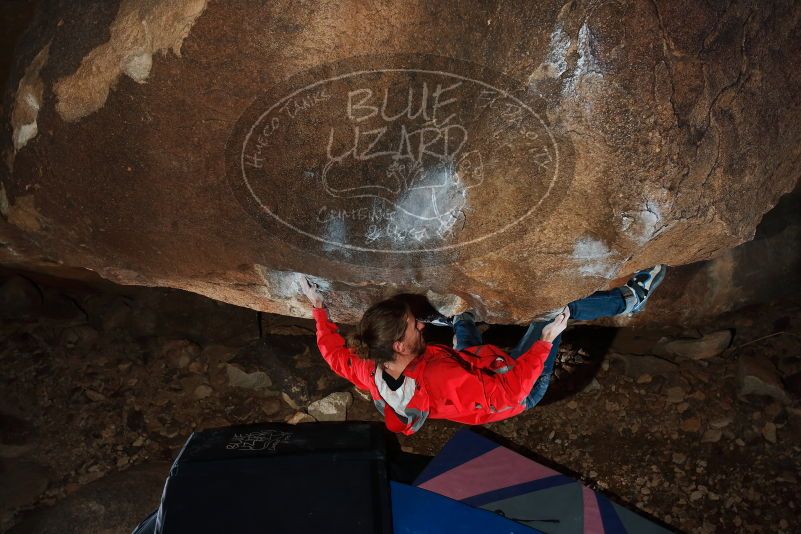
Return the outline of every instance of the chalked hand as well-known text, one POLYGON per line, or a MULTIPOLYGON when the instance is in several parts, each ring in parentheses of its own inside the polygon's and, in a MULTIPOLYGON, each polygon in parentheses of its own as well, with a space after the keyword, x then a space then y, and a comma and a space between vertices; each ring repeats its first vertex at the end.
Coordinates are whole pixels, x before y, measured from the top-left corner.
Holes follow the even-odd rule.
POLYGON ((542 340, 553 343, 553 342, 565 329, 570 315, 570 311, 569 307, 565 307, 562 311, 554 320, 543 327, 541 338, 542 340))
POLYGON ((309 281, 305 276, 300 276, 300 286, 303 293, 309 300, 313 307, 318 308, 322 308, 325 306, 324 302, 324 298, 318 290, 316 285, 309 281))

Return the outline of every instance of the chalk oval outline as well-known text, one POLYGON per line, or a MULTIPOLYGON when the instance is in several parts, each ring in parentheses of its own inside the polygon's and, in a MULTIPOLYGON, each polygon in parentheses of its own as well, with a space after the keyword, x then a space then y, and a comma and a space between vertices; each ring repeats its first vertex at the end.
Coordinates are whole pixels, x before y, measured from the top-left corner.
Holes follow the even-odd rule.
POLYGON ((300 234, 325 244, 359 252, 398 254, 415 254, 425 252, 439 252, 453 250, 478 243, 507 231, 529 217, 549 196, 559 177, 559 148, 549 128, 538 114, 528 105, 507 91, 479 80, 456 74, 438 70, 407 68, 377 68, 373 69, 353 71, 324 79, 307 85, 285 96, 260 115, 250 128, 245 137, 239 159, 241 175, 251 197, 263 211, 288 228, 300 234), (548 135, 555 154, 554 171, 547 190, 540 200, 525 213, 505 226, 487 234, 467 241, 431 248, 418 248, 411 250, 387 249, 370 248, 332 241, 306 231, 281 218, 264 205, 251 186, 244 168, 245 162, 245 148, 249 142, 254 130, 275 108, 299 94, 311 90, 320 85, 350 77, 379 73, 404 73, 404 72, 441 75, 480 85, 496 92, 514 101, 535 117, 548 135))

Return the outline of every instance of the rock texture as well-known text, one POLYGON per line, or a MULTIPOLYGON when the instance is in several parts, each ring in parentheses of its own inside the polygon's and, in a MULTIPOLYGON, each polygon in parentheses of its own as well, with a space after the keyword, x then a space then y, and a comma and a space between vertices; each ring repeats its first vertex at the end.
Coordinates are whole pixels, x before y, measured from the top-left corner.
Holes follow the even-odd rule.
POLYGON ((347 418, 347 410, 353 402, 352 395, 348 392, 337 392, 329 395, 324 398, 314 402, 308 406, 308 413, 318 421, 345 421, 347 418))
POLYGON ((169 464, 154 462, 140 465, 121 473, 115 473, 87 485, 61 501, 56 505, 33 514, 20 524, 10 531, 16 534, 68 532, 125 532, 134 528, 154 510, 158 507, 160 494, 163 490, 165 478, 169 472, 169 464))
MULTIPOLYGON (((273 421, 313 422, 311 402, 347 398, 352 386, 334 376, 317 351, 313 334, 248 336, 255 327, 255 312, 245 311, 175 290, 128 287, 126 295, 132 318, 151 311, 155 328, 145 335, 128 328, 96 329, 94 346, 68 346, 61 342, 63 330, 75 328, 73 317, 53 319, 43 314, 0 321, 0 532, 19 522, 19 532, 127 533, 156 506, 170 464, 152 465, 173 459, 191 432, 199 429, 273 421), (276 391, 305 391, 307 399, 299 406, 227 384, 227 363, 266 370, 276 391), (193 338, 202 349, 186 367, 175 367, 158 351, 193 338)), ((633 351, 605 360, 609 331, 597 328, 574 328, 562 340, 548 394, 537 409, 487 426, 516 447, 539 453, 562 471, 580 474, 584 482, 605 490, 627 503, 655 516, 682 532, 797 532, 801 429, 801 408, 795 393, 791 405, 771 399, 801 367, 798 340, 801 336, 801 306, 788 307, 778 336, 775 311, 742 315, 753 324, 737 332, 732 349, 711 360, 680 359, 673 362, 616 339, 614 347, 633 351), (740 377, 758 388, 742 397, 740 377), (753 365, 770 371, 767 375, 749 368, 753 365)), ((402 451, 434 456, 462 425, 430 419, 415 436, 399 436, 402 451)), ((96 290, 50 285, 39 277, 33 279, 45 295, 56 289, 88 311, 83 326, 98 324, 116 298, 99 299, 96 290)), ((346 414, 349 420, 382 421, 372 401, 354 393, 346 414)), ((503 347, 515 343, 524 332, 523 327, 492 326, 483 334, 503 347)), ((723 317, 714 329, 730 324, 723 317)))
POLYGON ((738 393, 742 396, 757 395, 771 397, 779 401, 786 402, 789 400, 787 394, 782 386, 782 382, 775 368, 770 361, 765 358, 749 357, 741 357, 738 361, 737 377, 740 389, 738 393))
MULTIPOLYGON (((471 306, 490 322, 517 322, 619 281, 637 269, 659 262, 678 266, 716 257, 751 238, 762 216, 798 181, 801 146, 800 72, 793 67, 801 56, 800 5, 789 2, 706 4, 688 1, 560 2, 416 2, 370 6, 336 2, 208 3, 198 0, 124 0, 120 2, 44 3, 17 47, 4 98, 4 171, 0 178, 0 262, 38 268, 83 267, 119 283, 182 288, 250 308, 293 316, 309 315, 296 283, 299 272, 311 275, 330 295, 334 319, 352 323, 371 300, 400 291, 424 292, 448 314, 471 306)), ((688 314, 667 302, 667 317, 682 321, 688 314)))
POLYGON ((619 324, 636 322, 643 323, 697 325, 709 322, 715 318, 737 310, 766 304, 783 311, 801 300, 801 279, 797 274, 801 269, 801 200, 801 187, 797 187, 792 193, 785 195, 775 207, 760 222, 753 240, 726 251, 712 260, 692 264, 673 269, 649 304, 647 313, 633 319, 617 318, 608 321, 619 324))

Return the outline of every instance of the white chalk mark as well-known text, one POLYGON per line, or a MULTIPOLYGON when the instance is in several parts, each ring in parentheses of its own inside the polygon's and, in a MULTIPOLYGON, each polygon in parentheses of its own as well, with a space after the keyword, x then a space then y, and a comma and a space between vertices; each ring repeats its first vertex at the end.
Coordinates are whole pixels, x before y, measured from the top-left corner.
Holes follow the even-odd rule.
MULTIPOLYGON (((324 79, 299 88, 274 104, 259 116, 245 136, 240 155, 240 168, 246 190, 261 210, 291 230, 322 243, 324 250, 345 250, 410 254, 450 250, 483 241, 507 230, 535 212, 548 199, 559 176, 559 148, 548 126, 529 106, 510 93, 481 81, 444 71, 402 68, 386 68, 355 71, 324 79), (261 199, 250 182, 246 167, 262 168, 261 150, 267 143, 264 130, 273 113, 291 99, 338 81, 369 75, 399 73, 442 76, 456 81, 439 92, 451 91, 465 81, 476 85, 482 93, 486 107, 501 99, 511 101, 528 114, 528 120, 542 129, 542 141, 550 147, 536 164, 550 175, 544 180, 545 191, 526 212, 486 234, 459 242, 444 244, 440 241, 420 248, 398 247, 367 247, 349 243, 345 239, 345 227, 333 224, 339 219, 328 221, 321 233, 313 233, 283 218, 261 199), (247 152, 251 139, 255 142, 258 154, 247 152)), ((464 193, 483 172, 483 164, 476 167, 472 161, 472 173, 465 172, 465 178, 451 173, 451 184, 436 184, 431 181, 438 174, 423 173, 413 165, 425 157, 440 157, 441 163, 452 166, 464 143, 461 139, 456 139, 455 149, 446 140, 444 148, 435 153, 428 148, 434 137, 426 139, 424 133, 439 128, 439 137, 447 137, 450 128, 464 129, 465 140, 467 132, 460 124, 454 124, 452 113, 440 121, 430 114, 424 116, 433 119, 415 131, 401 131, 401 136, 391 153, 386 150, 374 151, 379 145, 374 137, 388 135, 382 128, 361 130, 360 123, 353 125, 346 146, 334 150, 336 135, 328 138, 328 161, 323 167, 321 180, 327 193, 336 198, 371 198, 392 204, 398 217, 386 225, 374 224, 358 237, 368 244, 389 237, 393 241, 406 242, 410 239, 420 243, 432 236, 428 228, 419 229, 419 221, 428 220, 438 223, 436 233, 443 236, 452 233, 458 221, 464 219, 463 210, 456 205, 466 209, 466 197, 464 193), (336 166, 346 158, 362 161, 376 157, 388 157, 404 162, 405 166, 392 169, 383 184, 370 183, 354 187, 346 182, 347 176, 337 187, 335 179, 336 166), (382 187, 401 196, 417 189, 425 191, 425 206, 422 210, 380 193, 382 187), (443 192, 431 192, 438 185, 442 186, 443 192), (402 217, 411 217, 415 221, 405 222, 402 217), (414 134, 420 134, 420 139, 411 139, 414 134), (367 139, 361 140, 364 133, 369 134, 367 139)), ((383 110, 370 100, 374 92, 365 90, 351 93, 349 108, 352 123, 363 117, 377 117, 383 110)), ((539 138, 541 134, 527 130, 522 134, 526 138, 539 138)), ((384 110, 384 114, 389 120, 397 116, 397 110, 384 110)), ((422 116, 421 108, 415 106, 405 113, 422 116)), ((442 106, 453 103, 448 98, 441 102, 442 106)), ((473 155, 474 160, 480 161, 480 156, 473 155)))
POLYGON ((142 53, 129 57, 125 63, 123 70, 128 76, 138 83, 144 83, 149 75, 152 65, 152 54, 143 51, 142 53))
POLYGON ((602 241, 588 237, 583 237, 574 244, 574 249, 571 258, 579 263, 579 273, 585 276, 594 276, 603 277, 609 279, 615 278, 620 263, 616 259, 616 254, 602 241))

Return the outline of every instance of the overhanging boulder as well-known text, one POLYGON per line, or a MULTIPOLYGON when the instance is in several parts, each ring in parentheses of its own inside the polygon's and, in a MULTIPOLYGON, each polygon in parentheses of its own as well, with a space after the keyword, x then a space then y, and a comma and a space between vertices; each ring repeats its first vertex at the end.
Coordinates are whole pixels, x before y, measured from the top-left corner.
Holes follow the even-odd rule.
POLYGON ((296 284, 298 273, 311 274, 331 295, 334 319, 352 323, 371 300, 399 291, 424 292, 447 313, 471 306, 492 322, 524 322, 535 314, 615 283, 637 269, 656 263, 681 265, 712 258, 751 238, 760 219, 798 180, 801 146, 800 72, 794 68, 801 56, 800 5, 736 2, 723 9, 693 2, 406 3, 370 8, 349 3, 207 3, 199 0, 44 3, 16 50, 3 107, 8 133, 3 139, 7 172, 0 179, 0 262, 84 267, 118 283, 176 287, 263 311, 306 317, 308 308, 296 284))

